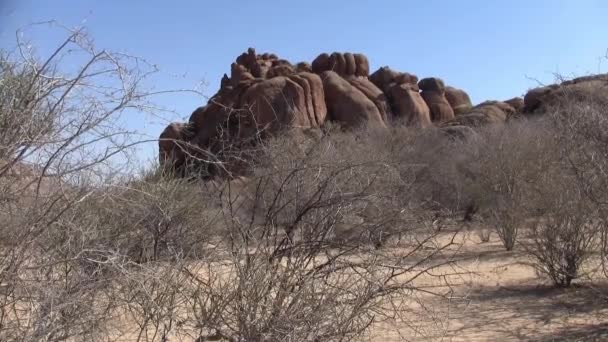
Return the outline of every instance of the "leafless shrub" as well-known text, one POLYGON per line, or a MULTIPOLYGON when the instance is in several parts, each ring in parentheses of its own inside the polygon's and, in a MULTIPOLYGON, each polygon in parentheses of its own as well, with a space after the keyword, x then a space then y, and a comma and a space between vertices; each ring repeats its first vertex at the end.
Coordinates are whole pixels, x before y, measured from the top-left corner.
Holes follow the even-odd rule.
POLYGON ((555 157, 550 137, 541 123, 526 122, 522 123, 512 123, 502 128, 494 129, 487 132, 487 139, 479 159, 478 180, 483 191, 481 195, 481 201, 486 204, 486 220, 496 228, 497 233, 507 250, 512 250, 515 245, 519 229, 531 211, 530 196, 535 184, 547 173, 555 157))
MULTIPOLYGON (((143 82, 157 69, 143 59, 96 48, 83 30, 65 30, 66 38, 46 59, 38 59, 31 44, 22 40, 21 31, 17 35, 17 44, 14 50, 0 50, 0 232, 3 237, 0 247, 0 340, 31 341, 95 340, 105 336, 116 305, 110 290, 119 265, 130 262, 110 231, 101 229, 107 216, 97 215, 87 206, 103 198, 111 202, 111 196, 100 195, 100 185, 112 182, 119 171, 124 171, 130 160, 130 147, 141 142, 137 136, 121 127, 120 118, 126 111, 156 112, 156 107, 149 101, 153 93, 144 91, 143 82)), ((46 23, 58 29, 64 30, 54 23, 46 23)), ((123 218, 114 214, 118 223, 123 218)))
POLYGON ((547 276, 558 286, 566 287, 570 286, 573 280, 581 276, 581 269, 585 262, 591 258, 597 250, 601 235, 602 224, 593 205, 576 186, 574 181, 569 182, 565 179, 559 179, 561 184, 552 183, 547 185, 543 194, 543 216, 536 219, 532 227, 530 236, 531 244, 526 246, 526 252, 534 258, 534 264, 538 272, 547 276))
POLYGON ((397 251, 389 248, 379 248, 395 225, 413 235, 415 226, 404 225, 409 209, 403 201, 409 197, 401 191, 409 188, 392 163, 388 162, 384 153, 374 153, 363 136, 335 134, 331 140, 299 140, 291 138, 267 141, 263 160, 259 160, 248 188, 254 205, 247 209, 248 216, 238 212, 237 201, 224 204, 224 211, 228 236, 215 247, 226 256, 223 260, 201 263, 183 268, 191 278, 188 298, 194 321, 191 325, 198 327, 202 336, 239 340, 353 340, 361 336, 372 324, 400 314, 398 302, 417 288, 411 281, 438 265, 431 260, 447 246, 434 244, 433 234, 426 230, 418 235, 419 239, 397 251), (340 227, 344 227, 359 238, 347 239, 340 235, 340 227), (342 139, 352 139, 349 145, 342 139))
POLYGON ((129 160, 129 147, 141 143, 119 125, 120 117, 127 110, 156 111, 148 99, 153 93, 142 91, 142 83, 156 69, 140 58, 98 50, 82 31, 68 31, 68 38, 41 63, 21 40, 15 52, 1 52, 0 114, 0 219, 0 339, 25 341, 166 340, 173 338, 211 338, 235 341, 334 341, 357 340, 377 322, 403 320, 408 307, 402 302, 416 292, 443 295, 418 285, 422 277, 437 277, 444 282, 447 274, 432 275, 433 268, 452 262, 446 251, 454 242, 455 232, 445 240, 436 239, 440 227, 431 228, 426 208, 456 210, 467 204, 455 162, 443 168, 440 159, 450 153, 451 140, 433 140, 440 132, 414 133, 406 129, 361 131, 347 134, 328 128, 323 132, 307 131, 272 139, 256 131, 251 141, 234 141, 232 129, 256 127, 238 114, 208 151, 195 151, 192 157, 201 159, 208 169, 195 162, 188 178, 165 177, 164 169, 141 179, 117 179, 116 174, 129 160), (61 73, 64 62, 85 57, 74 75, 61 73), (245 179, 207 180, 210 175, 233 177, 242 166, 251 170, 245 179), (456 198, 457 204, 448 208, 449 199, 456 198), (451 182, 437 182, 445 176, 451 182), (399 235, 399 246, 392 244, 399 235))
POLYGON ((131 262, 142 263, 175 258, 182 259, 202 257, 205 252, 205 247, 217 233, 217 227, 209 225, 215 221, 213 216, 218 214, 214 211, 218 206, 217 200, 209 195, 214 194, 199 182, 194 182, 182 179, 162 179, 152 182, 130 182, 123 187, 117 186, 99 189, 77 207, 74 211, 78 216, 69 221, 89 228, 89 232, 94 232, 95 236, 90 236, 85 239, 97 249, 120 251, 121 255, 128 257, 131 262))
POLYGON ((604 265, 608 249, 606 227, 607 227, 608 199, 604 190, 608 184, 608 178, 605 171, 608 166, 608 152, 606 148, 608 141, 608 98, 605 93, 606 84, 603 88, 596 83, 583 86, 570 90, 564 89, 560 99, 547 111, 550 116, 558 134, 556 136, 564 163, 564 167, 573 173, 573 181, 582 193, 597 208, 596 217, 603 221, 601 233, 602 241, 601 253, 604 265))

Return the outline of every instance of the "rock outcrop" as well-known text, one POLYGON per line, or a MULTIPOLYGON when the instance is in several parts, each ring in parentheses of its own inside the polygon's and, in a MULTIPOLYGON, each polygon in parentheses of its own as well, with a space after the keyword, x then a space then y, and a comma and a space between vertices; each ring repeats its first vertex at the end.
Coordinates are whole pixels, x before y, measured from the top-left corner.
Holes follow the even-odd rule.
POLYGON ((523 112, 528 115, 533 114, 542 113, 552 106, 559 104, 559 101, 566 99, 583 99, 593 95, 596 98, 605 98, 608 102, 608 74, 597 75, 581 77, 570 80, 557 84, 536 88, 527 92, 523 100, 524 101, 523 112))
POLYGON ((445 89, 445 95, 446 99, 454 111, 454 115, 458 115, 463 114, 470 112, 473 106, 469 96, 465 91, 454 87, 447 86, 445 89))
POLYGON ((454 119, 454 111, 452 108, 445 95, 445 86, 443 81, 438 78, 426 78, 419 81, 418 86, 422 92, 422 97, 430 109, 431 117, 432 122, 442 123, 454 119))
POLYGON ((328 109, 330 118, 334 121, 342 123, 349 127, 359 127, 364 124, 379 127, 386 127, 386 123, 378 107, 363 92, 333 71, 323 71, 321 76, 325 93, 326 104, 328 109))
POLYGON ((388 90, 388 95, 392 101, 395 118, 401 121, 408 126, 423 127, 431 126, 431 122, 430 109, 418 91, 417 86, 406 83, 402 84, 393 84, 388 90))
POLYGON ((421 128, 437 125, 448 134, 457 137, 471 132, 471 128, 491 124, 500 124, 512 118, 541 112, 566 96, 586 96, 590 91, 605 93, 608 100, 608 75, 578 78, 561 84, 532 89, 522 98, 514 98, 504 101, 489 101, 473 106, 469 95, 463 90, 448 86, 440 78, 430 77, 419 80, 416 75, 393 70, 386 65, 371 73, 367 56, 357 53, 322 53, 312 61, 293 64, 270 53, 257 54, 251 47, 230 65, 230 75, 223 74, 219 91, 205 105, 194 110, 187 124, 170 124, 162 133, 159 142, 159 157, 161 164, 178 168, 190 165, 189 159, 208 160, 212 155, 215 160, 204 167, 209 176, 218 175, 238 176, 245 168, 242 155, 232 161, 225 148, 239 149, 265 138, 295 128, 308 130, 322 127, 328 121, 338 122, 345 128, 373 127, 382 128, 398 124, 421 128))

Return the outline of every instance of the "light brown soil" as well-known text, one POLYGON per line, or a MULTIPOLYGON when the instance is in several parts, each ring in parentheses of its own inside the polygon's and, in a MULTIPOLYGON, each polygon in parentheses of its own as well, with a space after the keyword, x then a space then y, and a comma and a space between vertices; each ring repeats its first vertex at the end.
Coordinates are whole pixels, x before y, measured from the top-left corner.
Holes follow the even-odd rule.
POLYGON ((443 266, 434 271, 435 275, 445 274, 450 287, 440 278, 428 276, 418 280, 417 285, 433 291, 447 293, 445 298, 424 294, 418 295, 407 303, 412 310, 405 319, 411 320, 410 324, 393 324, 388 322, 376 325, 370 334, 369 341, 568 341, 608 341, 608 303, 604 298, 608 291, 608 285, 582 279, 575 287, 568 289, 554 288, 548 280, 538 276, 521 250, 510 252, 505 251, 498 237, 493 235, 489 243, 482 243, 475 233, 463 233, 459 235, 461 244, 455 256, 458 260, 454 266, 443 266))

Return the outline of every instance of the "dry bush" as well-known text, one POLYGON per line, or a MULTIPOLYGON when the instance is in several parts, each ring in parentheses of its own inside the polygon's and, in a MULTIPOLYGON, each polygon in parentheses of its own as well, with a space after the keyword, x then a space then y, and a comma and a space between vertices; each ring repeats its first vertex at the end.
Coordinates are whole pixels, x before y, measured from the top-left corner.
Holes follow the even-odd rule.
MULTIPOLYGON (((464 137, 455 138, 437 131, 431 131, 424 134, 412 144, 415 148, 409 153, 407 159, 421 166, 414 186, 416 190, 415 195, 420 202, 431 204, 427 209, 439 210, 442 215, 463 214, 465 223, 478 216, 485 223, 490 225, 497 233, 507 250, 512 250, 516 242, 519 229, 528 217, 534 212, 534 184, 547 175, 547 171, 556 159, 557 153, 549 127, 544 122, 528 121, 512 122, 502 125, 492 125, 478 128, 475 132, 464 137)), ((490 231, 478 231, 481 241, 489 241, 490 231)))
POLYGON ((432 292, 416 286, 415 280, 439 265, 451 262, 443 253, 454 241, 439 244, 417 212, 420 203, 412 194, 420 167, 407 160, 413 151, 409 135, 398 136, 389 132, 363 131, 351 135, 331 130, 323 134, 314 133, 248 142, 244 153, 238 145, 221 146, 205 155, 219 170, 177 179, 160 172, 137 179, 115 177, 117 162, 129 163, 127 151, 136 141, 118 125, 126 109, 154 110, 140 84, 155 70, 138 58, 97 50, 82 31, 69 31, 67 40, 46 60, 39 62, 19 41, 19 55, 3 54, 2 67, 2 126, 6 131, 2 141, 0 224, 0 340, 30 341, 154 340, 212 338, 236 340, 357 340, 376 322, 401 320, 406 309, 402 301, 416 291, 432 292), (248 179, 202 181, 210 174, 231 175, 230 162, 252 167, 248 179), (63 62, 86 58, 74 75, 61 73, 63 62), (397 249, 392 244, 394 235, 406 236, 397 249), (16 126, 24 129, 11 138, 16 126))
MULTIPOLYGON (((107 216, 91 219, 90 204, 104 195, 100 183, 113 182, 118 171, 129 165, 130 147, 139 142, 120 125, 122 115, 133 110, 144 112, 154 111, 156 107, 150 101, 151 94, 141 86, 156 69, 144 60, 133 56, 97 49, 83 30, 69 30, 50 24, 64 33, 66 38, 45 60, 37 57, 32 44, 22 40, 21 31, 17 35, 17 45, 13 51, 2 49, 0 53, 0 178, 0 233, 3 237, 0 246, 0 339, 14 341, 55 341, 104 339, 116 304, 111 292, 113 279, 128 261, 111 231, 99 229, 107 216)), ((114 215, 117 224, 123 218, 119 215, 114 215)))
POLYGON ((558 203, 557 208, 563 208, 568 215, 558 213, 557 218, 558 222, 553 224, 565 232, 558 235, 568 241, 562 253, 568 255, 569 262, 562 261, 560 283, 568 284, 573 275, 577 275, 574 269, 594 252, 601 252, 604 274, 607 274, 605 264, 607 252, 607 219, 608 199, 604 190, 608 184, 608 178, 605 171, 608 166, 608 152, 606 148, 608 141, 608 97, 606 93, 607 86, 605 81, 595 81, 562 88, 554 103, 545 110, 554 128, 556 145, 559 149, 562 173, 568 176, 556 181, 556 185, 568 186, 561 192, 570 195, 567 201, 562 194, 552 194, 558 203))
POLYGON ((608 184, 608 179, 605 172, 608 161, 608 152, 606 148, 608 141, 608 97, 605 93, 589 92, 584 96, 580 93, 570 94, 566 90, 561 101, 555 103, 548 111, 557 133, 556 138, 559 142, 559 146, 566 166, 574 173, 577 184, 588 198, 604 213, 608 201, 607 194, 603 190, 608 184))
POLYGON ((543 216, 535 220, 530 233, 531 244, 526 246, 526 252, 533 257, 535 267, 539 273, 548 276, 556 286, 567 287, 571 285, 572 280, 581 277, 581 270, 585 263, 597 252, 601 235, 602 223, 598 218, 597 211, 578 189, 574 186, 574 182, 565 182, 556 185, 553 181, 543 193, 544 201, 543 216))
POLYGON ((526 220, 535 209, 533 201, 535 184, 548 175, 549 170, 556 159, 556 154, 552 142, 552 137, 549 133, 546 126, 541 122, 523 121, 525 122, 511 122, 501 126, 489 126, 482 130, 466 148, 469 153, 473 153, 470 164, 467 170, 472 176, 473 182, 468 183, 468 187, 479 206, 485 221, 494 227, 507 251, 513 250, 517 239, 519 230, 526 220))
POLYGON ((474 135, 461 138, 456 138, 445 133, 438 129, 427 129, 417 134, 411 139, 403 144, 404 149, 401 159, 411 165, 410 169, 415 178, 413 195, 423 204, 425 209, 437 212, 443 216, 450 216, 464 211, 472 205, 473 199, 467 189, 467 184, 471 182, 471 174, 467 172, 465 166, 471 164, 468 142, 474 135))
MULTIPOLYGON (((194 320, 191 324, 199 329, 201 336, 223 338, 227 340, 271 340, 275 341, 314 340, 324 341, 357 340, 372 324, 401 315, 399 302, 418 289, 411 281, 438 265, 431 260, 450 244, 437 246, 433 240, 434 232, 419 232, 418 240, 397 250, 380 246, 395 227, 414 235, 415 229, 407 220, 408 208, 404 191, 410 187, 403 179, 395 165, 386 159, 386 154, 367 144, 375 132, 349 135, 335 133, 327 139, 281 138, 266 142, 262 159, 255 164, 255 172, 247 187, 252 203, 243 214, 240 200, 224 203, 223 209, 228 233, 215 247, 224 259, 190 265, 183 270, 191 276, 188 298, 194 320)), ((223 191, 233 191, 229 183, 223 191)))
POLYGON ((74 215, 67 222, 83 227, 88 227, 86 240, 92 249, 117 251, 131 262, 142 263, 175 258, 181 259, 200 258, 205 254, 205 246, 217 233, 217 227, 209 225, 218 219, 212 216, 217 215, 215 210, 218 206, 218 200, 211 196, 211 191, 201 183, 180 179, 162 179, 154 181, 137 181, 105 188, 98 188, 86 199, 71 211, 74 215))

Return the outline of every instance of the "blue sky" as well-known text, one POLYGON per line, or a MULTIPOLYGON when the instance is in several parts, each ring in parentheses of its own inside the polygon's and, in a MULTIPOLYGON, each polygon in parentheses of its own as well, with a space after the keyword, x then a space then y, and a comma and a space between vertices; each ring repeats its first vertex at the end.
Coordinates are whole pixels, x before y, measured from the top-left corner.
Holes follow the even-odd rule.
MULTIPOLYGON (((31 22, 55 19, 68 26, 85 24, 99 46, 143 56, 159 65, 164 73, 156 79, 163 88, 193 87, 200 80, 206 81, 205 94, 211 95, 216 91, 223 73, 228 73, 230 64, 239 54, 252 45, 259 52, 272 52, 293 62, 310 61, 322 52, 341 51, 363 52, 370 60, 372 71, 384 65, 422 77, 435 76, 443 78, 448 84, 465 89, 475 102, 491 99, 505 99, 522 94, 537 83, 533 79, 551 83, 554 71, 566 75, 582 75, 599 71, 608 73, 608 59, 600 66, 599 59, 608 50, 608 0, 538 0, 482 1, 478 0, 372 1, 339 0, 279 1, 140 1, 0 0, 0 45, 11 46, 14 42, 14 30, 31 22)), ((184 119, 198 106, 204 104, 204 99, 191 95, 177 94, 159 99, 163 104, 176 109, 184 119)), ((135 116, 131 120, 132 125, 153 136, 160 134, 163 123, 135 116)), ((54 35, 38 30, 35 39, 44 54, 56 41, 54 35)))

